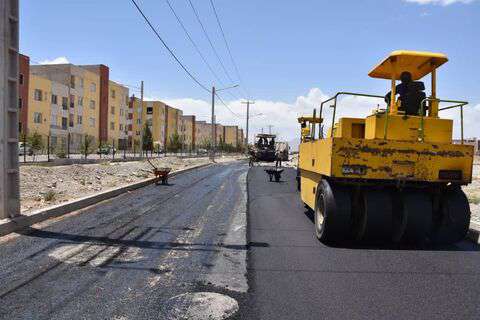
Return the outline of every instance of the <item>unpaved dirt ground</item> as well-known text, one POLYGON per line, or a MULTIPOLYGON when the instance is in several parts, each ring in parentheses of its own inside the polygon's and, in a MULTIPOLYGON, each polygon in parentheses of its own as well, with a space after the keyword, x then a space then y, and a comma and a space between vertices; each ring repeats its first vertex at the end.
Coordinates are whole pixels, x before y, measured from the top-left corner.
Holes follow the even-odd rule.
MULTIPOLYGON (((58 166, 45 166, 33 165, 20 167, 20 179, 21 211, 28 214, 28 212, 97 193, 102 191, 140 181, 153 176, 151 165, 146 161, 122 162, 107 162, 97 164, 58 166)), ((196 158, 186 158, 168 157, 150 160, 157 167, 168 167, 175 171, 212 162, 208 157, 196 158)), ((225 156, 216 158, 216 162, 225 162, 238 160, 244 158, 243 156, 225 156)))
POLYGON ((463 189, 469 199, 471 212, 472 216, 471 217, 471 221, 478 223, 480 223, 480 160, 476 157, 473 167, 472 179, 472 183, 468 185, 463 187, 463 189))

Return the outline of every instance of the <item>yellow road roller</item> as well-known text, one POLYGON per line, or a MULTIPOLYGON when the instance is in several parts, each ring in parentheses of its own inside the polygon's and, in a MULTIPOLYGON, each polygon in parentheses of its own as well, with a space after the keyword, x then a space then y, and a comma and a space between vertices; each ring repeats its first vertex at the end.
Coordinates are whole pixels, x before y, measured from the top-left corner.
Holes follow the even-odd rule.
POLYGON ((301 125, 301 141, 299 149, 298 175, 301 198, 305 205, 314 212, 315 233, 319 240, 326 243, 349 241, 392 241, 396 243, 421 243, 452 244, 465 238, 470 222, 470 210, 468 200, 460 186, 471 183, 474 147, 463 142, 463 111, 468 102, 438 99, 436 91, 436 70, 448 60, 447 56, 440 53, 409 51, 394 51, 369 73, 370 77, 391 80, 391 91, 386 96, 347 92, 340 92, 320 105, 319 114, 297 119, 301 125), (376 107, 367 118, 335 118, 337 110, 337 99, 342 96, 353 96, 381 98, 386 100, 385 108, 376 107), (440 118, 439 112, 456 107, 460 111, 461 142, 454 144, 452 140, 453 120, 440 118), (429 97, 425 92, 425 84, 420 80, 430 74, 431 90, 429 97), (327 107, 333 109, 331 122, 322 115, 327 107), (324 126, 330 126, 328 133, 323 130, 324 126))

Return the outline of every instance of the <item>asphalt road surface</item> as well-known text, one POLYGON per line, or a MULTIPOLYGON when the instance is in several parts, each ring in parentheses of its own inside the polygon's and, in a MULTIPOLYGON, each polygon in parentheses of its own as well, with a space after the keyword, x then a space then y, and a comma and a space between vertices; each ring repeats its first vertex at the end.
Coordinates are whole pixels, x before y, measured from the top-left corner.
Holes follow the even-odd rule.
POLYGON ((248 233, 251 244, 248 255, 248 274, 249 286, 247 312, 259 319, 480 319, 480 254, 478 246, 465 242, 453 246, 437 248, 352 247, 348 248, 328 247, 317 241, 314 235, 313 217, 307 214, 295 189, 295 172, 291 169, 285 172, 282 183, 268 183, 262 168, 253 168, 248 174, 249 208, 248 233))
POLYGON ((169 186, 149 186, 39 226, 35 225, 18 235, 5 237, 0 240, 0 319, 183 319, 184 315, 216 314, 229 316, 238 310, 238 300, 230 296, 240 295, 247 290, 246 274, 246 178, 248 167, 245 163, 237 162, 229 164, 220 164, 172 177, 169 186), (221 291, 229 291, 228 297, 221 291))
POLYGON ((312 217, 307 214, 295 189, 294 170, 286 169, 281 183, 269 182, 262 166, 249 170, 245 163, 235 162, 211 166, 173 177, 169 186, 149 186, 71 214, 33 226, 20 233, 0 238, 0 319, 7 319, 337 319, 478 319, 480 314, 480 254, 478 247, 468 242, 441 248, 350 247, 326 247, 314 238, 312 217))

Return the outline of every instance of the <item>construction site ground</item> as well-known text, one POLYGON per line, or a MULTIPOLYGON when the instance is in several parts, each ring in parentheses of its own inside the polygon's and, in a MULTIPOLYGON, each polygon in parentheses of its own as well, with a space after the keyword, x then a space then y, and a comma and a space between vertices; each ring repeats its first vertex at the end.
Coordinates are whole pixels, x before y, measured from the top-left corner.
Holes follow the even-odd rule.
MULTIPOLYGON (((153 176, 152 167, 147 161, 113 162, 107 161, 97 164, 77 164, 62 166, 25 165, 20 167, 20 178, 21 212, 25 213, 65 202, 117 187, 140 181, 153 176)), ((192 158, 166 157, 150 160, 157 167, 169 167, 174 171, 211 163, 209 157, 192 158)), ((242 159, 241 155, 216 157, 215 162, 227 162, 242 159)))

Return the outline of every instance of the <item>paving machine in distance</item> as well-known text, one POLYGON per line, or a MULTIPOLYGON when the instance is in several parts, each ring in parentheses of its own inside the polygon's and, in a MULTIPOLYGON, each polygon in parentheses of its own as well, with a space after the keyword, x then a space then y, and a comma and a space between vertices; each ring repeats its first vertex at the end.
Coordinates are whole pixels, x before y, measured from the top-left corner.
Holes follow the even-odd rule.
POLYGON ((470 218, 469 203, 461 187, 471 182, 474 151, 474 146, 463 144, 463 108, 468 102, 438 99, 436 92, 436 70, 449 60, 444 54, 412 51, 394 51, 369 73, 370 77, 391 80, 391 93, 386 96, 341 92, 321 104, 318 116, 299 118, 302 127, 299 151, 299 170, 301 199, 314 213, 316 235, 322 242, 333 243, 347 240, 388 241, 407 243, 418 243, 451 244, 464 239, 469 228, 470 218), (335 118, 338 97, 344 95, 381 98, 389 102, 384 110, 376 108, 367 118, 335 118), (453 120, 440 118, 439 111, 458 108, 461 116, 460 121, 461 144, 452 144, 453 120), (327 106, 333 109, 330 129, 324 137, 323 130, 315 130, 323 121, 322 114, 327 106), (424 83, 419 80, 430 74, 431 95, 426 97, 424 83), (398 86, 397 80, 403 80, 398 86))
POLYGON ((251 155, 255 158, 256 161, 270 162, 274 162, 276 159, 276 148, 275 143, 276 135, 272 134, 264 134, 263 133, 255 135, 255 142, 250 151, 251 155))

